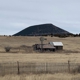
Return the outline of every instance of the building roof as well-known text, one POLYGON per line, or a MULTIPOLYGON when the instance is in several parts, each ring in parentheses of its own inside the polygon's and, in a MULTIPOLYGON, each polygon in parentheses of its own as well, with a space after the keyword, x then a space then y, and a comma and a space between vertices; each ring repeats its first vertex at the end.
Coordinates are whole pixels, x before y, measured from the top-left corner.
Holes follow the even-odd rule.
POLYGON ((53 46, 49 44, 45 44, 44 46, 43 44, 43 48, 56 48, 54 47, 53 46))
MULTIPOLYGON (((55 49, 55 47, 49 44, 43 44, 43 48, 48 48, 55 49)), ((37 47, 40 48, 41 48, 41 44, 38 44, 37 47)))
POLYGON ((63 43, 61 42, 50 42, 49 44, 56 46, 63 46, 63 43))

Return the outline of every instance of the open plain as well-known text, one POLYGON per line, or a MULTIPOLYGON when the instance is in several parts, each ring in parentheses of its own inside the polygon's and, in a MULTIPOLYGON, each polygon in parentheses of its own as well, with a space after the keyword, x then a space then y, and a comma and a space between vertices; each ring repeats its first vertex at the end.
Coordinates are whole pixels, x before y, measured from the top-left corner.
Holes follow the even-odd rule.
MULTIPOLYGON (((33 48, 30 47, 35 44, 40 44, 40 40, 38 39, 41 37, 37 37, 33 36, 35 37, 19 36, 0 36, 0 63, 7 62, 18 62, 16 61, 23 62, 37 62, 37 63, 41 62, 45 62, 60 63, 67 63, 68 61, 68 59, 71 63, 75 62, 73 63, 80 63, 80 37, 69 37, 63 38, 53 37, 48 37, 50 36, 44 37, 48 39, 47 40, 43 42, 45 43, 49 43, 51 41, 55 42, 59 41, 57 42, 62 42, 64 44, 63 51, 47 52, 41 53, 37 51, 33 51, 33 48), (10 52, 6 52, 5 49, 5 47, 7 47, 10 46, 11 48, 10 52), (24 46, 28 46, 28 48, 23 48, 24 46)), ((0 80, 7 80, 5 79, 10 80, 80 80, 80 74, 76 74, 76 75, 65 73, 66 74, 62 73, 58 73, 54 74, 44 74, 36 75, 38 74, 34 75, 36 74, 24 75, 18 75, 20 76, 14 75, 8 75, 2 76, 1 75, 0 80)))

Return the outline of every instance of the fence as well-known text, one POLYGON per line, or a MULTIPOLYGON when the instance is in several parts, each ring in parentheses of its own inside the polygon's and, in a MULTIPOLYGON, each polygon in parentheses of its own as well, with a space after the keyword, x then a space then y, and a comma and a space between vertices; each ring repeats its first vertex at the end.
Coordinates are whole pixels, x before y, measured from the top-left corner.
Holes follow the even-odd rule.
POLYGON ((0 75, 11 74, 18 74, 27 73, 25 74, 34 73, 32 74, 36 73, 34 74, 43 73, 53 73, 66 72, 70 72, 75 71, 73 72, 78 71, 79 73, 80 69, 80 65, 79 67, 80 63, 70 63, 69 61, 66 63, 35 63, 21 62, 13 62, 9 63, 11 62, 5 63, 0 63, 0 75))

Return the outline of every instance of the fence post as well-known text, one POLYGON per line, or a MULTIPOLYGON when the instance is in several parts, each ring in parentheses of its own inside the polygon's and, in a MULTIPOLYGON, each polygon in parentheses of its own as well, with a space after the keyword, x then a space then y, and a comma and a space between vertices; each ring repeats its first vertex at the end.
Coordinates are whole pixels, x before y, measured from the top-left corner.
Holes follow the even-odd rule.
POLYGON ((19 63, 17 60, 17 67, 18 71, 17 74, 19 75, 20 74, 20 70, 19 63))
POLYGON ((70 60, 68 60, 68 70, 70 74, 70 60))

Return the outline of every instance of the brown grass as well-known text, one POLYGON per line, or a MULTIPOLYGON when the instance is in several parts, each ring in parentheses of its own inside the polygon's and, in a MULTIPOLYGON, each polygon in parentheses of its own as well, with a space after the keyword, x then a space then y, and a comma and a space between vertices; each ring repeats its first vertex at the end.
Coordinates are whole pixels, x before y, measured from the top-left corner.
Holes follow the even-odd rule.
POLYGON ((71 62, 79 63, 78 62, 80 63, 80 54, 74 54, 72 53, 68 55, 64 54, 56 54, 58 53, 52 54, 47 53, 49 54, 28 54, 16 53, 18 54, 14 53, 0 53, 0 62, 18 62, 16 61, 25 62, 59 62, 57 63, 61 62, 60 63, 66 62, 66 64, 69 59, 71 62))
MULTIPOLYGON (((0 62, 14 62, 18 61, 23 62, 55 62, 57 63, 66 62, 66 64, 69 59, 72 62, 77 63, 79 62, 80 64, 80 53, 79 55, 80 51, 80 37, 71 37, 63 38, 51 37, 47 37, 46 36, 47 40, 43 42, 46 43, 47 43, 51 41, 59 41, 63 42, 64 46, 64 50, 62 51, 52 52, 54 53, 50 52, 52 53, 43 53, 35 52, 32 50, 28 49, 28 51, 26 50, 25 52, 25 49, 20 49, 20 47, 21 45, 32 46, 32 45, 40 43, 39 38, 41 37, 20 37, 22 36, 16 37, 5 37, 1 36, 0 39, 0 62), (10 46, 14 48, 15 48, 17 49, 12 49, 12 51, 8 53, 6 53, 4 47, 6 46, 10 46)), ((9 80, 54 80, 52 79, 57 80, 67 80, 69 79, 65 79, 69 77, 71 78, 68 80, 76 80, 80 80, 80 79, 70 79, 73 77, 77 77, 75 76, 79 77, 80 74, 73 76, 75 75, 67 74, 53 74, 55 75, 47 74, 48 75, 43 74, 41 75, 26 75, 24 79, 20 79, 22 75, 19 76, 15 75, 10 75, 12 76, 7 75, 3 77, 0 77, 0 80, 6 80, 4 79, 9 80), (64 78, 62 77, 67 76, 64 78)))
POLYGON ((65 74, 60 73, 58 74, 43 74, 37 75, 31 74, 27 75, 23 74, 25 75, 7 75, 0 77, 0 80, 80 80, 80 74, 75 75, 64 73, 65 74))
POLYGON ((12 36, 14 37, 0 37, 0 62, 5 62, 6 60, 6 62, 10 61, 12 62, 19 61, 24 62, 22 61, 33 62, 31 61, 36 62, 67 62, 69 60, 76 62, 79 62, 80 60, 80 53, 79 55, 80 51, 80 37, 73 37, 63 38, 51 37, 47 37, 46 36, 47 40, 43 42, 46 43, 47 43, 51 41, 59 41, 63 42, 64 46, 64 50, 62 51, 53 52, 49 53, 48 51, 48 53, 44 53, 34 52, 34 51, 29 49, 29 48, 25 51, 26 50, 22 48, 21 50, 20 47, 20 46, 24 45, 29 46, 31 46, 35 44, 36 43, 40 43, 39 38, 41 37, 24 37, 18 36, 20 37, 16 37, 12 36), (4 48, 5 46, 9 46, 13 47, 12 51, 8 53, 6 53, 4 48), (33 54, 30 54, 31 53, 33 54))

